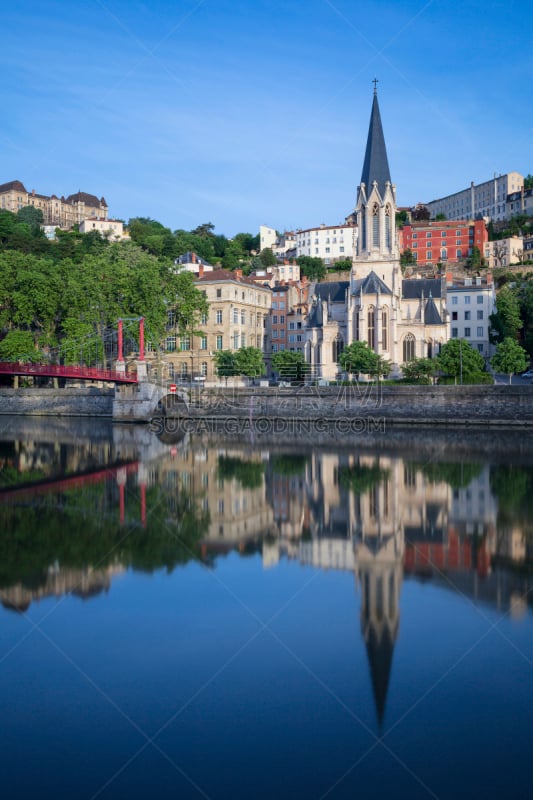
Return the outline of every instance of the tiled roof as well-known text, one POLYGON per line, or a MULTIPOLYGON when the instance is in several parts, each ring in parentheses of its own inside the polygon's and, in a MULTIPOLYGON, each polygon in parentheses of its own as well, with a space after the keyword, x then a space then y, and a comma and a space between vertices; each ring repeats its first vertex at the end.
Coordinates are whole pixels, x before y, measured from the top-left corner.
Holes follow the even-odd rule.
POLYGON ((349 287, 349 281, 338 281, 336 282, 331 282, 317 283, 315 287, 315 294, 322 300, 329 300, 332 302, 345 302, 346 291, 349 287))
POLYGON ((268 288, 270 287, 261 286, 255 281, 248 277, 244 276, 239 276, 234 272, 220 268, 204 274, 199 280, 201 282, 214 282, 229 281, 236 282, 256 287, 257 288, 268 288))
POLYGON ((360 292, 362 288, 363 294, 380 294, 391 295, 392 291, 376 273, 372 270, 361 282, 356 291, 360 292))
POLYGON ((103 196, 100 200, 94 195, 79 191, 80 192, 70 195, 66 198, 66 202, 72 205, 76 203, 82 202, 86 205, 95 207, 99 207, 100 205, 107 206, 107 205, 103 196))
POLYGON ((425 308, 424 317, 424 323, 427 325, 442 325, 442 320, 440 314, 434 301, 431 296, 427 301, 425 308))
POLYGON ((16 181, 11 181, 0 185, 0 193, 11 191, 11 190, 24 192, 27 193, 27 191, 21 181, 15 180, 16 181))
POLYGON ((402 297, 406 299, 420 299, 423 295, 427 298, 431 296, 434 298, 439 298, 443 296, 443 280, 439 278, 435 279, 404 279, 402 282, 402 297))

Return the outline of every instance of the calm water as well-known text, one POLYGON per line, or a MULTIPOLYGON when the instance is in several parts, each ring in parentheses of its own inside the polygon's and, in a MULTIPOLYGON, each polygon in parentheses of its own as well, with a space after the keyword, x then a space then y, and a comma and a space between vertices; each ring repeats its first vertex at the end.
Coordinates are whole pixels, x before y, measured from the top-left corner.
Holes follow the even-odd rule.
POLYGON ((0 435, 0 761, 2 797, 107 798, 177 797, 234 800, 257 798, 527 798, 533 795, 530 764, 533 699, 533 444, 523 436, 492 437, 401 436, 353 446, 302 447, 188 439, 164 444, 144 428, 72 423, 27 422, 0 435))

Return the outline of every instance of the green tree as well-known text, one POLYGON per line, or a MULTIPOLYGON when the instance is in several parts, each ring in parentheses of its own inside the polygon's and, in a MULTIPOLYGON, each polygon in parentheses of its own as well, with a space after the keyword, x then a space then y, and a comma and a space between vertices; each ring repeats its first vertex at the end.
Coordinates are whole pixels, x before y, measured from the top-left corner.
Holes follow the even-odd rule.
POLYGON ((415 256, 413 252, 410 248, 406 248, 400 255, 400 265, 403 267, 411 265, 415 265, 417 262, 415 256))
POLYGON ((218 456, 217 477, 224 481, 236 480, 244 489, 255 489, 259 488, 263 485, 265 465, 259 461, 254 461, 234 456, 222 456, 218 456))
POLYGON ((404 379, 409 382, 429 384, 434 374, 438 364, 435 360, 427 358, 416 358, 402 365, 402 371, 404 379))
POLYGON ((226 269, 232 270, 239 267, 245 256, 244 252, 239 242, 233 241, 229 241, 226 247, 222 260, 222 266, 226 269))
POLYGON ((447 219, 447 218, 446 214, 443 213, 439 213, 435 216, 435 220, 438 221, 446 221, 447 219))
POLYGON ((491 360, 491 365, 496 372, 507 374, 509 377, 509 384, 511 383, 512 375, 518 373, 522 372, 527 368, 529 361, 527 353, 518 343, 515 339, 508 337, 497 345, 496 351, 491 360))
POLYGON ((255 378, 265 374, 266 370, 262 352, 259 348, 253 347, 245 347, 237 350, 235 354, 234 367, 237 374, 251 378, 255 378))
POLYGON ((395 219, 395 223, 397 228, 403 228, 404 224, 408 222, 409 218, 408 212, 405 210, 401 210, 396 212, 395 219))
POLYGON ((525 190, 533 188, 533 175, 529 174, 524 178, 524 188, 525 190))
POLYGON ((323 280, 326 276, 326 269, 322 259, 308 256, 301 256, 296 259, 297 263, 300 267, 301 275, 306 277, 310 280, 318 281, 323 280))
POLYGON ((297 382, 301 382, 309 371, 309 366, 301 352, 285 350, 272 354, 272 367, 279 375, 282 378, 297 382))
POLYGON ((19 209, 16 216, 19 221, 28 224, 31 229, 38 229, 44 223, 44 218, 42 210, 30 205, 19 209))
POLYGON ((472 248, 471 253, 468 260, 468 266, 471 268, 478 268, 482 265, 483 261, 480 250, 475 244, 472 248))
POLYGON ((484 370, 485 364, 483 356, 464 339, 457 339, 453 338, 443 345, 437 359, 440 369, 446 374, 454 378, 456 383, 458 378, 463 382, 472 382, 478 379, 482 380, 481 376, 484 370))
POLYGON ((36 362, 40 360, 40 356, 36 349, 33 336, 30 331, 16 330, 10 330, 0 344, 0 359, 5 361, 16 362, 36 362))
POLYGON ((523 326, 520 314, 520 308, 518 298, 516 291, 506 286, 504 286, 498 293, 496 301, 496 313, 490 315, 491 329, 491 341, 494 343, 502 342, 507 337, 518 339, 519 333, 523 326))
POLYGON ((352 267, 352 261, 349 259, 343 259, 338 261, 337 261, 332 265, 331 269, 334 271, 351 271, 352 267))
POLYGON ((369 346, 365 341, 355 341, 345 347, 340 357, 340 366, 348 373, 354 373, 358 375, 361 373, 368 374, 376 374, 377 366, 377 355, 369 346))
POLYGON ((235 353, 230 350, 222 350, 216 352, 214 357, 217 376, 226 378, 226 383, 228 377, 233 377, 238 374, 235 363, 235 353))
POLYGON ((276 265, 277 261, 275 256, 271 248, 264 248, 259 255, 262 265, 266 268, 276 265))

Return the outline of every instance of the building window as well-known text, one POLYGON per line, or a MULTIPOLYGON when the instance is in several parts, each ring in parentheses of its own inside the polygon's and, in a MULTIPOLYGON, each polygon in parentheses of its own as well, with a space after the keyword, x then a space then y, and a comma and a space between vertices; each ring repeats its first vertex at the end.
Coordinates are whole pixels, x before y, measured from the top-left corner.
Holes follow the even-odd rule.
POLYGON ((471 336, 471 331, 470 327, 465 327, 464 332, 465 339, 466 338, 471 336))
POLYGON ((273 320, 273 324, 277 325, 278 323, 278 315, 273 315, 272 322, 273 320))
POLYGON ((239 348, 239 333, 237 332, 236 331, 233 335, 233 349, 235 349, 235 350, 239 348))
POLYGON ((374 310, 372 307, 368 312, 368 318, 367 316, 368 324, 368 343, 369 347, 373 350, 375 349, 375 321, 374 310))
POLYGON ((174 352, 176 349, 176 338, 175 336, 171 336, 166 338, 166 343, 165 347, 166 351, 170 352, 174 352))
POLYGON ((458 328, 456 327, 452 327, 451 332, 452 338, 457 338, 458 336, 458 328))
POLYGON ((180 344, 180 348, 182 351, 186 351, 190 350, 190 337, 188 336, 182 336, 181 339, 180 344))
POLYGON ((483 344, 479 343, 478 342, 477 347, 478 351, 482 354, 483 354, 483 344))
POLYGON ((273 353, 278 352, 278 345, 276 344, 272 344, 272 351, 273 353))
POLYGON ((426 258, 427 260, 431 260, 432 258, 432 252, 431 250, 427 250, 426 254, 426 258))
POLYGON ((242 348, 246 347, 246 335, 243 331, 243 333, 241 333, 241 346, 242 348))
POLYGON ((200 340, 200 349, 203 350, 207 350, 207 338, 206 336, 202 336, 200 340))
POLYGON ((237 308, 234 308, 233 311, 233 322, 234 324, 238 324, 239 322, 239 312, 237 308))
POLYGON ((478 326, 477 329, 477 337, 483 337, 484 334, 484 330, 483 326, 478 326))
POLYGON ((223 314, 222 310, 217 310, 216 313, 216 323, 218 324, 222 324, 223 318, 223 314))
POLYGON ((339 363, 340 357, 344 349, 344 343, 341 337, 337 336, 332 344, 332 358, 334 363, 339 363))
POLYGON ((284 325, 285 323, 285 315, 280 315, 280 325, 284 325))
POLYGON ((221 298, 222 296, 222 291, 219 287, 216 291, 216 296, 217 298, 221 298))
POLYGON ((483 297, 482 295, 478 295, 477 298, 477 304, 483 304, 483 297))
POLYGON ((469 311, 465 311, 464 313, 464 317, 465 321, 469 321, 471 317, 471 312, 469 311))
POLYGON ((203 313, 201 317, 201 324, 203 325, 207 324, 207 313, 203 313))
POLYGON ((457 321, 458 319, 458 313, 457 311, 453 311, 452 314, 452 319, 453 321, 457 321))
POLYGON ((173 361, 168 364, 168 377, 172 379, 174 376, 174 369, 175 369, 173 361))
POLYGON ((403 359, 404 363, 414 360, 415 356, 415 338, 413 334, 409 333, 404 339, 403 344, 403 359))
POLYGON ((477 313, 477 320, 483 320, 484 316, 484 314, 483 310, 478 310, 477 313))
POLYGON ((186 378, 188 375, 188 366, 186 362, 183 362, 180 367, 180 371, 181 375, 182 378, 186 378))
POLYGON ((246 324, 246 314, 245 310, 241 310, 241 323, 242 325, 246 324))
POLYGON ((223 336, 221 335, 217 335, 216 340, 216 349, 218 350, 222 350, 223 348, 223 336))
POLYGON ((384 350, 388 350, 388 318, 387 311, 383 309, 382 314, 382 347, 384 350))
POLYGON ((470 295, 465 295, 464 297, 464 301, 465 305, 470 305, 471 299, 470 295))
POLYGON ((375 204, 372 211, 372 227, 373 247, 379 247, 379 208, 377 204, 375 204))

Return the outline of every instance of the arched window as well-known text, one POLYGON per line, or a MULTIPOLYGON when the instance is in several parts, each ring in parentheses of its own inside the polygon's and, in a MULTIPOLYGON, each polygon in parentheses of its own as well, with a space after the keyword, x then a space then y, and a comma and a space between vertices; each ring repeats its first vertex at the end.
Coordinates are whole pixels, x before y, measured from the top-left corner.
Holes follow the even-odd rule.
POLYGON ((391 247, 392 223, 391 208, 389 204, 386 206, 385 213, 386 218, 385 221, 385 240, 386 246, 390 251, 391 247))
POLYGON ((368 312, 368 332, 367 339, 369 347, 374 350, 375 348, 375 317, 374 308, 370 308, 368 312))
POLYGON ((388 314, 387 309, 382 309, 382 350, 388 350, 388 314))
POLYGON ((373 247, 379 247, 379 207, 377 203, 373 205, 372 214, 372 240, 373 247))
POLYGON ((334 363, 339 363, 340 356, 344 349, 344 343, 341 337, 337 336, 332 344, 332 358, 334 363))
POLYGON ((404 339, 403 344, 403 363, 414 360, 415 356, 415 338, 413 334, 409 333, 404 339))

